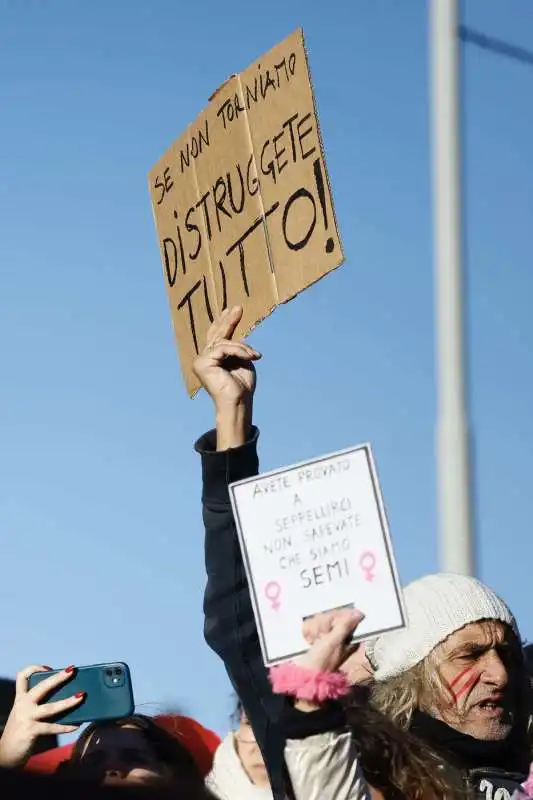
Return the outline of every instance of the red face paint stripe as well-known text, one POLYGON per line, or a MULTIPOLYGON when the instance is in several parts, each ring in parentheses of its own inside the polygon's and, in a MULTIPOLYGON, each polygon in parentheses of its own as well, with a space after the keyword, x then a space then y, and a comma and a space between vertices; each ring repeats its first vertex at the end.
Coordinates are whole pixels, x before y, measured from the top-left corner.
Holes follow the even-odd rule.
POLYGON ((456 701, 459 697, 468 691, 477 681, 478 675, 475 674, 470 677, 460 689, 455 693, 452 692, 456 701))
POLYGON ((467 667, 467 668, 460 672, 449 685, 450 689, 453 689, 462 678, 472 670, 472 667, 467 667))

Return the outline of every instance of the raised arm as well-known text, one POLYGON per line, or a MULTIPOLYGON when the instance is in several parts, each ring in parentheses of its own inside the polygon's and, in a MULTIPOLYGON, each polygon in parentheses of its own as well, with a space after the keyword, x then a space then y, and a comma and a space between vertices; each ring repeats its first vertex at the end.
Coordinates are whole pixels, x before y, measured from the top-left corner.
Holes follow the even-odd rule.
POLYGON ((244 567, 227 487, 231 482, 258 474, 257 442, 259 433, 252 423, 253 397, 256 384, 256 375, 253 362, 261 356, 246 344, 230 341, 243 311, 237 308, 223 314, 210 330, 205 350, 195 363, 196 375, 213 400, 217 426, 198 440, 196 450, 201 454, 203 486, 202 497, 205 532, 205 554, 207 577, 204 605, 206 641, 222 660, 232 684, 243 705, 266 764, 275 799, 283 800, 291 790, 287 784, 283 753, 285 744, 282 724, 283 698, 273 694, 263 661, 244 567))
POLYGON ((323 614, 319 633, 308 651, 294 661, 272 668, 271 675, 274 690, 287 696, 284 713, 285 731, 287 742, 285 755, 296 798, 304 800, 370 800, 371 792, 363 773, 356 744, 348 727, 346 716, 340 700, 350 692, 350 682, 348 676, 340 670, 353 651, 350 641, 363 615, 353 610, 340 610, 323 614))

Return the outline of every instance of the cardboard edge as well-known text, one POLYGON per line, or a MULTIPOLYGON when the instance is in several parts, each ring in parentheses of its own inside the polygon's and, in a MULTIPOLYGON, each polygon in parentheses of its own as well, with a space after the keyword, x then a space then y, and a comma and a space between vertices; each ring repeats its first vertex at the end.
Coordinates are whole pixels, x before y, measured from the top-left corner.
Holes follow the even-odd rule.
POLYGON ((210 95, 208 99, 208 103, 211 103, 218 94, 235 78, 239 76, 240 73, 232 73, 226 80, 222 82, 216 90, 210 95))
POLYGON ((346 261, 346 260, 339 237, 339 241, 341 245, 341 252, 342 258, 337 265, 334 266, 326 272, 316 278, 302 289, 281 301, 278 307, 286 304, 290 302, 300 295, 304 294, 309 289, 314 286, 329 275, 337 271, 346 261))
POLYGON ((257 320, 252 324, 250 326, 246 326, 245 331, 241 336, 241 339, 245 339, 258 327, 267 319, 274 313, 281 303, 277 303, 279 304, 273 306, 261 316, 261 318, 257 320))

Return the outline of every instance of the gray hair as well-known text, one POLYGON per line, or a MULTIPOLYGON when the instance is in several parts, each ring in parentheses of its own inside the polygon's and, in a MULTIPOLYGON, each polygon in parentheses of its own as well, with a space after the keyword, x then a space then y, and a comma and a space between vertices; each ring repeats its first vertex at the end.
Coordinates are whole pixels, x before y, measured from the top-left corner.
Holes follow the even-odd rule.
POLYGON ((407 731, 410 727, 413 715, 416 709, 426 709, 434 703, 435 697, 444 696, 445 689, 438 667, 438 647, 422 661, 399 676, 395 677, 383 682, 375 683, 372 688, 372 703, 376 709, 393 721, 400 728, 407 731))

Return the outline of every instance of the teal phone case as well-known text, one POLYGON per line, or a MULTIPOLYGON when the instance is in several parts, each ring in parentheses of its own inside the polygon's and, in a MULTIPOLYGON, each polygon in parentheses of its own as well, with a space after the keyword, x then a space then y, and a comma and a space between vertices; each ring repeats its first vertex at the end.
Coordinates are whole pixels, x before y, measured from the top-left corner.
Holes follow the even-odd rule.
MULTIPOLYGON (((82 691, 87 695, 81 705, 53 720, 62 724, 80 724, 88 722, 118 719, 129 716, 134 712, 134 699, 130 671, 127 664, 118 662, 78 667, 71 680, 49 695, 46 699, 46 703, 70 697, 82 691)), ((52 675, 57 674, 60 670, 33 673, 28 680, 29 690, 52 675)))

